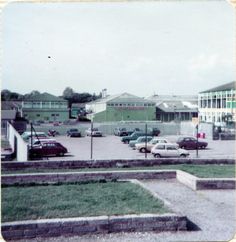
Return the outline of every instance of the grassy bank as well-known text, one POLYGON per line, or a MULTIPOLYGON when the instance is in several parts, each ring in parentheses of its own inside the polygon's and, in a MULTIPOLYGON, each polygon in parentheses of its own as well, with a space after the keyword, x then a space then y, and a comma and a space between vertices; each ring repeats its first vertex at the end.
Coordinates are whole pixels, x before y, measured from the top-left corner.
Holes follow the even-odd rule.
POLYGON ((231 178, 235 177, 235 165, 196 165, 182 164, 180 165, 165 165, 152 167, 148 167, 126 168, 116 168, 106 169, 102 168, 98 169, 36 169, 38 170, 28 168, 28 169, 16 171, 2 171, 2 174, 16 174, 25 173, 54 172, 66 172, 87 171, 101 171, 122 170, 143 170, 172 169, 177 169, 185 171, 198 177, 205 178, 231 178))
POLYGON ((165 213, 167 210, 161 201, 153 197, 149 192, 135 184, 127 182, 109 182, 105 183, 95 183, 81 184, 59 185, 37 186, 24 186, 8 187, 2 188, 2 222, 34 219, 51 218, 73 217, 107 215, 133 214, 148 213, 165 213))

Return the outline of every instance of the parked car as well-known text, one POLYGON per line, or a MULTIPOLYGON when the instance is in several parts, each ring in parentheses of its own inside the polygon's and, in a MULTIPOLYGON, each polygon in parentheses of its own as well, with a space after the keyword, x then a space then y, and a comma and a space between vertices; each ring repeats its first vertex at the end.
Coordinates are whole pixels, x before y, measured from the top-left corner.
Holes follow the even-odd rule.
POLYGON ((154 137, 156 138, 152 138, 152 140, 150 140, 147 144, 143 143, 141 143, 135 144, 135 149, 136 149, 140 152, 144 153, 147 152, 151 152, 151 149, 158 143, 169 143, 167 139, 162 138, 158 138, 154 137))
POLYGON ((236 136, 236 132, 234 131, 226 131, 228 132, 223 132, 219 134, 219 139, 222 140, 235 140, 236 136))
POLYGON ((88 128, 85 132, 87 136, 100 137, 102 137, 103 134, 102 133, 98 128, 93 128, 91 131, 91 128, 88 128))
POLYGON ((152 138, 152 136, 141 136, 139 137, 135 140, 131 140, 129 143, 129 147, 135 148, 135 145, 141 143, 143 143, 143 141, 145 145, 146 139, 148 143, 152 138))
POLYGON ((44 142, 39 146, 34 146, 29 149, 29 154, 30 158, 39 157, 50 156, 54 155, 59 156, 64 156, 65 153, 68 153, 67 148, 66 148, 61 144, 58 142, 44 142))
POLYGON ((26 131, 20 136, 26 141, 28 141, 30 138, 36 138, 34 137, 38 138, 36 137, 41 138, 48 138, 48 136, 44 133, 46 132, 32 132, 32 137, 31 137, 31 133, 30 131, 26 131))
MULTIPOLYGON (((143 132, 139 132, 135 131, 137 132, 133 132, 131 135, 122 137, 121 140, 123 143, 128 144, 131 140, 135 140, 139 137, 142 136, 146 136, 146 134, 143 132)), ((149 133, 147 134, 149 136, 150 135, 149 133)))
POLYGON ((155 158, 166 157, 185 157, 189 156, 189 152, 184 149, 179 148, 175 145, 177 144, 169 143, 161 143, 163 144, 157 143, 151 150, 151 152, 155 158))
POLYGON ((177 144, 178 144, 180 148, 185 149, 205 149, 207 147, 208 143, 204 141, 198 140, 196 138, 192 137, 180 137, 179 139, 178 137, 177 144))
POLYGON ((128 132, 126 128, 115 128, 113 132, 114 132, 114 135, 119 136, 127 136, 128 134, 128 132))
POLYGON ((76 128, 72 128, 67 131, 67 136, 72 137, 81 137, 81 132, 76 128))
POLYGON ((157 128, 151 128, 151 131, 150 131, 153 137, 154 136, 160 136, 158 135, 162 132, 157 128))
POLYGON ((48 132, 48 136, 56 137, 54 136, 59 135, 59 132, 55 130, 51 129, 49 129, 48 132))

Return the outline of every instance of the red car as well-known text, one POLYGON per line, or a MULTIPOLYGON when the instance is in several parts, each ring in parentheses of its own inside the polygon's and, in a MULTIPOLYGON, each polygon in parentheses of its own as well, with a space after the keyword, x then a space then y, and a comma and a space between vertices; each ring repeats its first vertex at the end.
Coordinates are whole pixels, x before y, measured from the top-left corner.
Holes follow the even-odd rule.
POLYGON ((176 143, 178 144, 180 148, 185 149, 205 149, 207 147, 208 143, 204 141, 200 141, 193 137, 180 137, 177 141, 176 143))
POLYGON ((42 145, 29 149, 29 154, 30 158, 36 157, 53 156, 51 155, 60 156, 64 156, 65 153, 68 153, 67 148, 66 148, 58 142, 43 142, 42 145))

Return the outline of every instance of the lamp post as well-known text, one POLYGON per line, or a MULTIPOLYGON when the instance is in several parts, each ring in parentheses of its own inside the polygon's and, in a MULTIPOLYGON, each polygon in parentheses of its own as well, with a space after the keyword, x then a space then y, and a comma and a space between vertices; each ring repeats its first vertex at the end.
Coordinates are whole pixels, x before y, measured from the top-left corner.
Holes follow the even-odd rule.
POLYGON ((197 135, 196 140, 197 138, 196 145, 196 158, 198 158, 198 139, 199 125, 199 111, 197 107, 197 123, 196 127, 197 135))
POLYGON ((90 145, 91 143, 90 148, 91 148, 90 153, 90 158, 92 161, 93 157, 93 137, 92 133, 93 129, 93 114, 91 117, 91 141, 90 145))
POLYGON ((147 122, 145 125, 145 160, 147 157, 147 122))

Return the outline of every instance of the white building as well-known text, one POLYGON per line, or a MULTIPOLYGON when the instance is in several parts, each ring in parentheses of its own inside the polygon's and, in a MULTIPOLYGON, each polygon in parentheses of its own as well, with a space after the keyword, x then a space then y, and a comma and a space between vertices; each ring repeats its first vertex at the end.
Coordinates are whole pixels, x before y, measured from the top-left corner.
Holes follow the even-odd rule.
POLYGON ((236 121, 236 104, 235 95, 236 93, 235 82, 231 82, 202 92, 201 91, 198 95, 199 116, 201 122, 209 122, 217 124, 218 123, 225 123, 229 122, 236 121))

